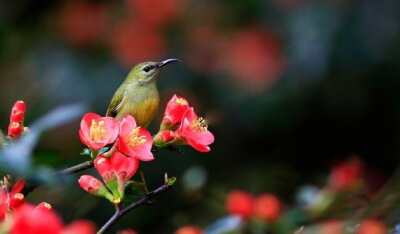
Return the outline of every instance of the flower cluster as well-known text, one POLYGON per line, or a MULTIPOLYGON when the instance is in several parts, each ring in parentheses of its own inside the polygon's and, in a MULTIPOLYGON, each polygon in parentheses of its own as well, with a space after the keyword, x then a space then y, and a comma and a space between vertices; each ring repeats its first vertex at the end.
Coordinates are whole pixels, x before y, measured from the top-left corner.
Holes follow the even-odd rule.
POLYGON ((27 128, 24 129, 24 117, 26 109, 26 104, 22 101, 17 101, 13 106, 11 111, 10 118, 10 122, 8 128, 8 135, 12 138, 18 138, 23 132, 27 130, 27 128))
MULTIPOLYGON (((104 182, 104 184, 93 176, 87 175, 81 176, 78 182, 81 187, 87 192, 97 196, 104 197, 117 205, 123 200, 125 185, 127 181, 131 179, 138 169, 139 161, 150 161, 154 159, 153 153, 151 152, 153 145, 153 139, 149 131, 142 127, 137 125, 134 117, 127 115, 118 121, 112 117, 103 117, 94 113, 88 113, 83 116, 79 132, 80 141, 87 146, 91 151, 91 156, 94 161, 94 165, 104 182), (105 153, 99 155, 99 151, 103 151, 107 147, 110 149, 105 153)), ((209 146, 214 140, 212 133, 207 130, 207 126, 204 119, 196 115, 192 107, 190 107, 186 99, 174 95, 168 103, 160 129, 160 131, 154 138, 154 143, 155 147, 162 148, 172 145, 182 145, 189 144, 199 151, 206 152, 210 150, 209 146)))
POLYGON ((39 234, 37 233, 46 234, 95 234, 95 227, 91 222, 80 220, 74 222, 67 226, 65 226, 57 213, 53 211, 51 205, 45 202, 43 202, 36 206, 26 203, 24 196, 21 192, 25 184, 24 179, 20 179, 12 186, 10 177, 8 176, 3 179, 0 183, 0 227, 2 233, 23 234, 39 234))
POLYGON ((247 219, 251 217, 254 217, 270 222, 276 221, 282 212, 282 203, 278 197, 270 193, 264 193, 255 198, 247 192, 238 190, 236 190, 229 193, 226 199, 226 208, 228 213, 241 216, 242 218, 247 219))
POLYGON ((188 102, 185 98, 174 95, 168 102, 160 128, 159 133, 154 138, 154 144, 158 147, 164 147, 172 145, 185 145, 187 144, 191 146, 195 149, 201 152, 206 152, 210 151, 209 145, 214 142, 214 135, 207 129, 208 127, 206 121, 202 117, 198 117, 194 111, 193 107, 190 107, 188 102))

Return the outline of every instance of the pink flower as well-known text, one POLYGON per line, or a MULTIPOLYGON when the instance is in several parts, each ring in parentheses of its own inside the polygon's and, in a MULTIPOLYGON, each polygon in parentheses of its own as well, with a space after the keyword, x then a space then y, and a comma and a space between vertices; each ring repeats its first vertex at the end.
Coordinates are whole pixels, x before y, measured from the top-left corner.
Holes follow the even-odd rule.
POLYGON ((150 161, 154 159, 153 155, 151 152, 153 141, 150 132, 143 128, 137 126, 135 119, 131 115, 127 115, 121 119, 119 123, 120 130, 118 143, 118 147, 119 151, 129 156, 134 157, 142 161, 150 161))
POLYGON ((111 117, 102 117, 94 113, 88 113, 83 116, 81 123, 81 127, 79 131, 79 134, 81 142, 86 145, 92 150, 97 151, 108 144, 113 143, 116 139, 118 135, 118 127, 117 123, 115 119, 111 117))
POLYGON ((244 218, 249 218, 252 213, 254 199, 253 199, 252 195, 244 191, 236 190, 229 193, 226 199, 226 208, 228 212, 228 213, 242 216, 244 218))
POLYGON ((189 107, 189 104, 187 100, 174 94, 167 104, 163 119, 163 123, 165 123, 171 126, 172 126, 180 122, 185 112, 189 107))
POLYGON ((110 159, 103 155, 98 155, 94 162, 95 167, 99 173, 102 177, 108 188, 113 192, 114 198, 116 203, 120 202, 119 198, 123 198, 124 191, 126 182, 133 177, 137 170, 139 165, 138 160, 134 157, 127 157, 122 154, 116 151, 110 158, 110 159), (115 184, 115 180, 118 182, 115 184))
POLYGON ((201 152, 206 152, 210 151, 209 145, 214 142, 214 137, 211 132, 207 130, 207 125, 205 121, 202 117, 197 117, 197 116, 192 107, 188 109, 184 113, 181 124, 179 128, 176 132, 177 138, 181 138, 183 142, 188 144, 197 150, 201 152))
POLYGON ((29 204, 25 204, 18 209, 12 214, 11 221, 11 226, 10 233, 13 234, 95 234, 95 227, 91 222, 87 221, 76 221, 65 228, 59 215, 53 210, 49 204, 44 202, 35 207, 29 204))
POLYGON ((11 234, 58 234, 62 232, 63 226, 62 222, 60 218, 54 211, 47 209, 35 209, 35 207, 31 205, 25 204, 14 212, 12 218, 11 234))

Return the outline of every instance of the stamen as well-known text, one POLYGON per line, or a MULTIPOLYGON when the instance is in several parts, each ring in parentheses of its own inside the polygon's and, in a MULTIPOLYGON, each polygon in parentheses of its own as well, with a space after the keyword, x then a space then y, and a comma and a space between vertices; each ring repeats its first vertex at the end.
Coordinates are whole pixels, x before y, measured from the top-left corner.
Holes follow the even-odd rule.
POLYGON ((181 98, 178 98, 174 101, 177 103, 181 105, 187 105, 187 101, 185 99, 181 98))
POLYGON ((198 117, 198 118, 193 120, 191 124, 191 126, 192 128, 197 130, 200 131, 206 131, 208 127, 206 120, 202 117, 198 117))
POLYGON ((89 136, 92 141, 100 141, 105 139, 107 131, 106 130, 104 127, 105 122, 102 120, 101 120, 97 122, 94 120, 92 120, 92 123, 91 123, 89 136))
POLYGON ((126 139, 129 148, 130 148, 143 144, 146 142, 145 136, 139 136, 140 127, 136 127, 138 128, 133 129, 129 134, 126 139))

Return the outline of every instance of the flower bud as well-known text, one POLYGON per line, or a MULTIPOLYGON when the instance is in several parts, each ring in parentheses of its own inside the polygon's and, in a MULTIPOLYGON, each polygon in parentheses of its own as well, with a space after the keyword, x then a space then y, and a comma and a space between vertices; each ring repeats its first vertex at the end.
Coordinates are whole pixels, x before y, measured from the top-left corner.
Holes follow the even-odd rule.
POLYGON ((18 193, 14 194, 11 198, 10 196, 9 206, 15 209, 16 208, 17 208, 23 204, 24 204, 25 200, 25 198, 23 194, 21 193, 18 193))
POLYGON ((24 115, 26 110, 26 104, 22 101, 17 101, 14 105, 11 111, 10 120, 12 122, 17 122, 22 123, 24 119, 24 115))
POLYGON ((175 135, 173 131, 168 130, 164 130, 156 134, 156 136, 154 136, 153 143, 157 146, 165 144, 170 142, 174 140, 175 139, 175 135))
POLYGON ((114 198, 113 197, 108 191, 105 187, 99 180, 92 176, 88 175, 82 175, 78 181, 80 187, 89 193, 97 196, 104 197, 105 197, 111 201, 113 201, 114 198))
POLYGON ((42 202, 36 206, 35 209, 36 210, 42 211, 45 210, 51 210, 52 208, 52 207, 49 203, 43 202, 42 202))
POLYGON ((9 126, 8 127, 8 135, 14 137, 14 138, 18 138, 22 133, 23 129, 21 124, 18 122, 10 122, 9 126))
POLYGON ((171 128, 171 127, 180 122, 181 122, 183 115, 188 108, 189 108, 189 104, 187 100, 184 98, 180 97, 176 95, 173 95, 173 96, 169 101, 167 104, 164 115, 161 125, 160 130, 163 130, 171 128))

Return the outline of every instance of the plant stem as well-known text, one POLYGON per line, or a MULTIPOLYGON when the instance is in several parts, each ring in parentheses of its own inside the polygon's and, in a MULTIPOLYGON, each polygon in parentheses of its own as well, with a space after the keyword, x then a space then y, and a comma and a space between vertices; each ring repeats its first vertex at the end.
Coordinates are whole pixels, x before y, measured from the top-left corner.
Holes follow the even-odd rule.
POLYGON ((144 204, 147 204, 152 197, 167 190, 170 187, 167 181, 163 185, 159 187, 150 193, 146 195, 137 201, 128 206, 121 210, 116 206, 116 211, 113 216, 109 219, 97 233, 97 234, 101 234, 103 233, 111 226, 122 216, 128 212, 144 204))
POLYGON ((79 164, 65 169, 58 172, 60 174, 70 174, 82 171, 83 170, 90 168, 94 166, 94 162, 91 160, 84 162, 79 164))

